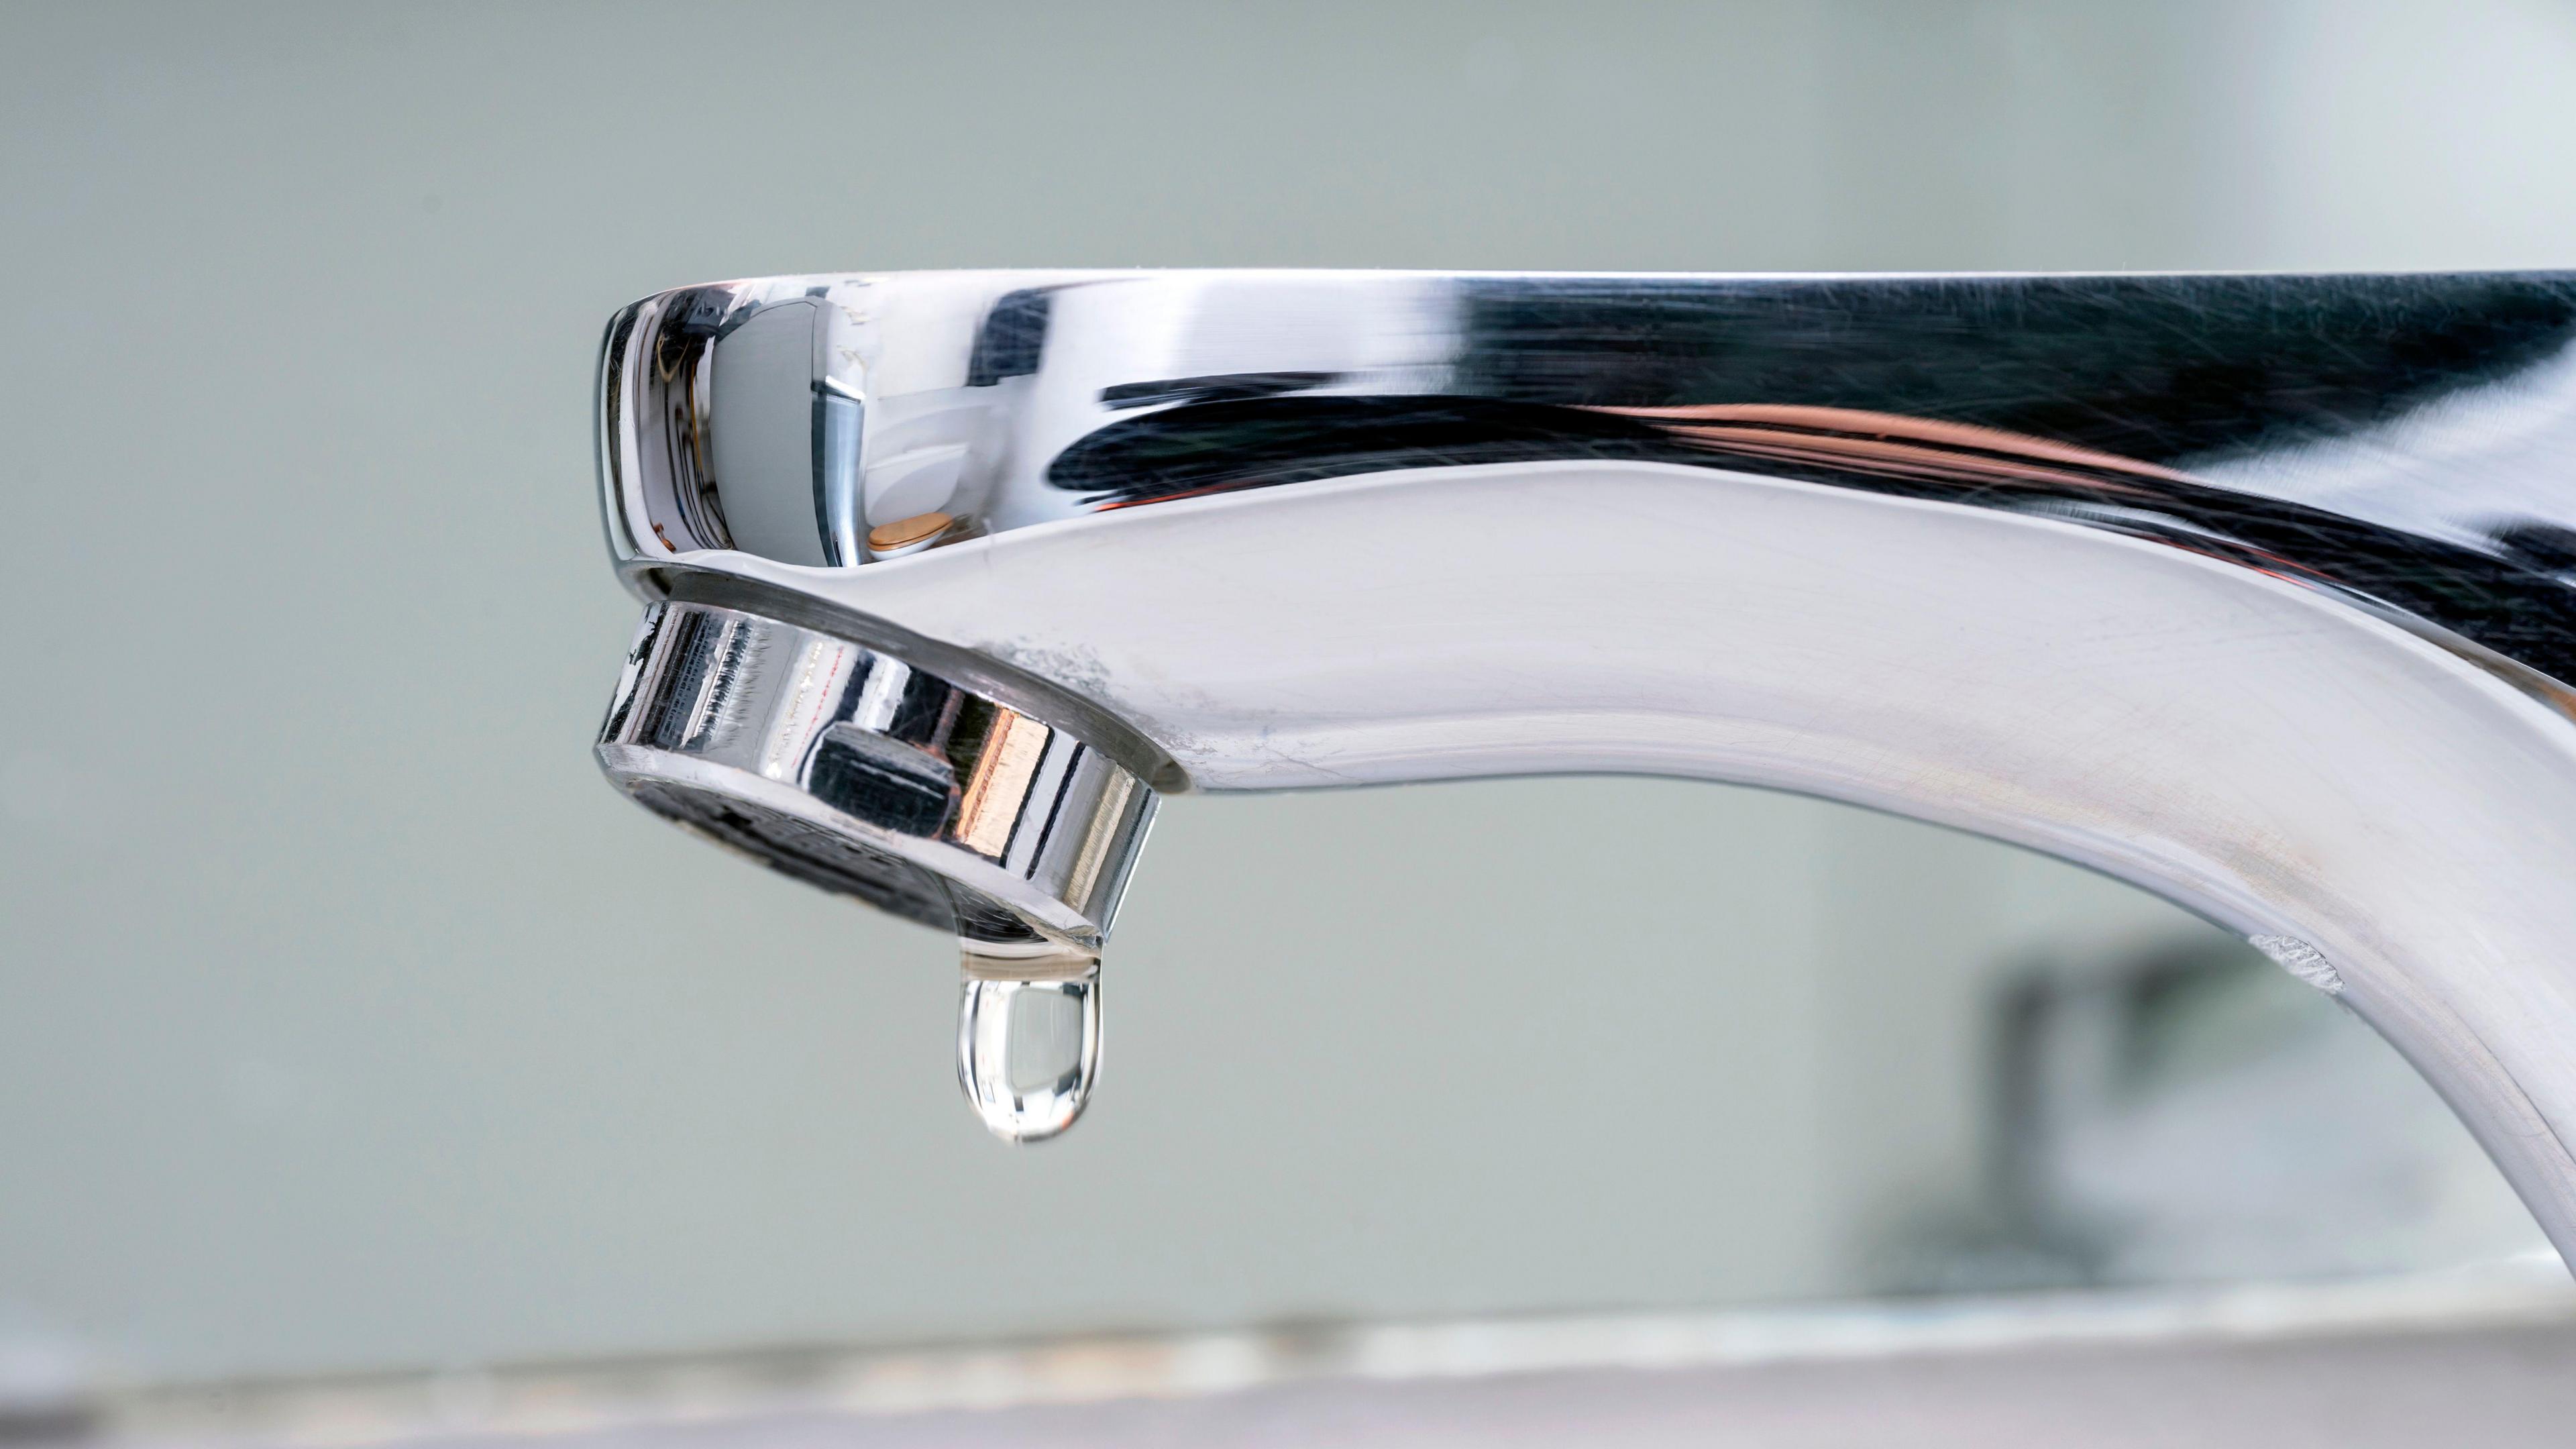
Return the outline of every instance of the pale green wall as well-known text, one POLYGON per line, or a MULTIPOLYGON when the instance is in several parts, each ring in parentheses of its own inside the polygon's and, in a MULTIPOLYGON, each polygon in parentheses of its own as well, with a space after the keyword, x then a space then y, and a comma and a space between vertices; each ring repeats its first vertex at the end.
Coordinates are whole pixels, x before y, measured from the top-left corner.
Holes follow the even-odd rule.
POLYGON ((945 945, 719 856, 616 799, 586 754, 635 607, 609 581, 591 508, 587 391, 597 326, 635 294, 714 276, 865 267, 1129 263, 1733 269, 2565 264, 2575 261, 2576 15, 2563 5, 1373 4, 1337 5, 0 8, 0 254, 8 264, 0 790, 0 1337, 156 1376, 418 1364, 822 1338, 913 1339, 1075 1327, 1718 1301, 1868 1288, 1868 1246, 1890 1213, 1961 1190, 1974 1159, 1979 983, 2028 948, 2197 928, 2117 887, 1975 842, 1813 803, 1713 787, 1585 780, 1171 804, 1137 878, 1108 982, 1110 1060, 1094 1114, 1064 1143, 1017 1154, 984 1139, 955 1097, 945 945))

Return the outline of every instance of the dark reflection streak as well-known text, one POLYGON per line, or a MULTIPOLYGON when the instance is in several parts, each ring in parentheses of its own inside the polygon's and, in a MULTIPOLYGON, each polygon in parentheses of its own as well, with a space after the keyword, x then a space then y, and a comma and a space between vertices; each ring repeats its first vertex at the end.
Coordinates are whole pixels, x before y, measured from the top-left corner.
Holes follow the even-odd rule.
POLYGON ((2495 274, 2434 277, 2234 276, 1714 279, 1682 285, 1624 278, 1564 278, 1540 289, 1502 279, 1466 283, 1463 365, 1449 386, 1462 393, 1507 400, 1648 409, 1757 398, 1941 419, 2164 464, 2355 432, 2390 420, 2444 393, 2509 376, 2557 354, 2576 338, 2576 287, 2567 279, 2495 274))
POLYGON ((1172 403, 1206 403, 1266 397, 1328 385, 1338 380, 1341 374, 1326 372, 1273 372, 1212 375, 1165 379, 1104 387, 1098 395, 1102 406, 1117 410, 1172 403))
POLYGON ((1689 405, 1660 409, 1563 407, 1480 397, 1266 397, 1181 406, 1104 426, 1059 454, 1047 473, 1051 485, 1084 493, 1086 505, 1105 510, 1313 480, 1423 467, 1577 461, 1678 463, 1962 504, 2045 513, 2048 505, 2110 504, 2135 515, 2170 517, 2170 533, 2129 524, 2121 530, 2209 553, 2216 539, 2272 562, 2258 567, 2408 611, 2564 681, 2576 680, 2576 590, 2503 547, 2482 552, 2306 506, 2227 490, 2168 467, 1985 425, 1804 405, 1689 405))
POLYGON ((991 387, 1006 379, 1035 373, 1039 368, 1052 315, 1053 288, 1040 287, 1011 292, 995 300, 977 328, 964 385, 971 387, 991 387))

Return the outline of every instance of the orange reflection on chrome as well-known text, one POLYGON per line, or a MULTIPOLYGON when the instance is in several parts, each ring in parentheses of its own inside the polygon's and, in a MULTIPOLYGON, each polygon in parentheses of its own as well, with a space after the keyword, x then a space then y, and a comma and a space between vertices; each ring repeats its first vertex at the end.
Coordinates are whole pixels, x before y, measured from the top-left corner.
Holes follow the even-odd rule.
POLYGON ((2153 494, 2158 489, 2122 484, 2123 478, 2156 484, 2194 482, 2190 475, 2115 454, 1990 427, 1872 411, 1822 406, 1762 404, 1703 404, 1668 407, 1594 407, 1592 411, 1658 424, 1672 437, 1712 451, 1888 476, 1983 484, 2022 482, 2081 486, 2131 494, 2153 494))

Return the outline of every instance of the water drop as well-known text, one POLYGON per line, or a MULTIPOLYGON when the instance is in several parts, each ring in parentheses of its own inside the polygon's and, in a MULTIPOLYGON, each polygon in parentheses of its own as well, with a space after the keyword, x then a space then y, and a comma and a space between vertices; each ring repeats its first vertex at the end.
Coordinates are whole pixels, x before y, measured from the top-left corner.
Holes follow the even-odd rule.
POLYGON ((1023 1143, 1044 1140, 1063 1132, 1081 1114, 1097 1071, 1100 1021, 1097 956, 1058 947, 1001 955, 986 943, 962 942, 964 970, 958 1028, 958 1064, 961 1087, 987 1129, 1004 1140, 1023 1143))

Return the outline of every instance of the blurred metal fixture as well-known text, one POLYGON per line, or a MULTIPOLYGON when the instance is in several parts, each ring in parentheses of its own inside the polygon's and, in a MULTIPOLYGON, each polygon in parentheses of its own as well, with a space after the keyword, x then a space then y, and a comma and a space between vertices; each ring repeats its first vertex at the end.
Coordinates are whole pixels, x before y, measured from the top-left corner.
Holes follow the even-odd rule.
POLYGON ((2576 279, 2566 275, 1885 277, 1059 272, 796 277, 679 289, 618 313, 602 353, 601 460, 610 548, 623 579, 653 607, 601 750, 629 793, 804 878, 1064 964, 1097 953, 1154 791, 1265 789, 1578 770, 1683 775, 1801 790, 1970 829, 2100 868, 2229 924, 2366 1016, 2445 1092, 2565 1252, 2576 1244, 2576 520, 2576 279), (934 513, 948 520, 897 558, 868 535, 934 513))

